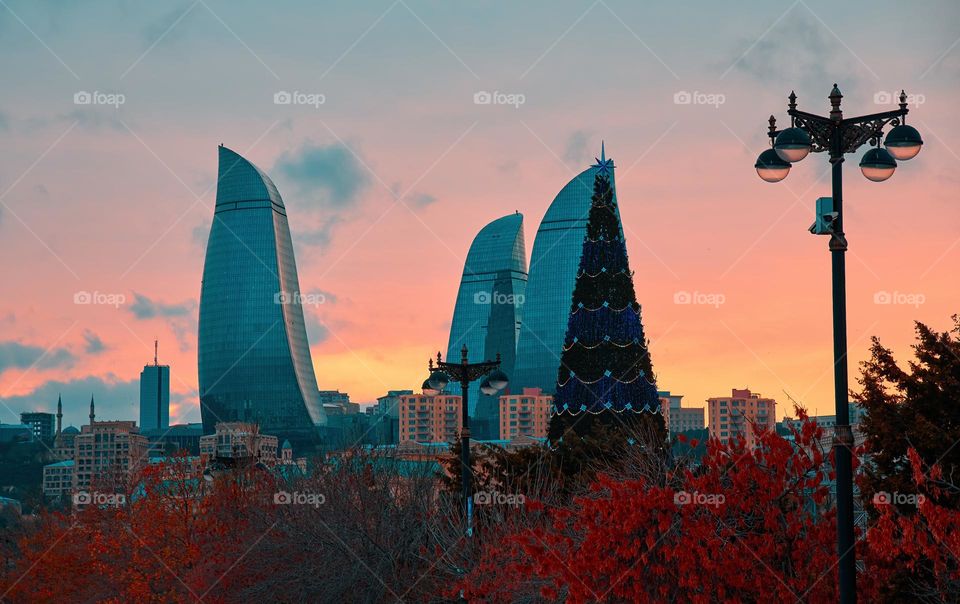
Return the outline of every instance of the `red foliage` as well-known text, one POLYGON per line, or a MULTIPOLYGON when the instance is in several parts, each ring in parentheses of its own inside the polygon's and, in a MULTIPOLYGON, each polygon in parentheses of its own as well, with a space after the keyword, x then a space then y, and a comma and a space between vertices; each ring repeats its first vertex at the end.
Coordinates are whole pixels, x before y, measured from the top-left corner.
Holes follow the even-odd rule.
MULTIPOLYGON (((823 430, 808 420, 794 434, 794 443, 770 432, 762 436, 757 450, 748 450, 742 439, 725 446, 711 440, 701 466, 677 470, 658 485, 646 480, 616 480, 603 475, 569 507, 532 514, 525 527, 497 535, 487 535, 479 564, 460 586, 471 601, 517 601, 521 596, 573 602, 604 601, 758 602, 781 601, 836 602, 836 518, 828 481, 830 475, 829 458, 819 445, 823 430)), ((941 585, 940 596, 947 596, 960 578, 952 551, 960 552, 960 511, 936 509, 927 501, 912 518, 899 517, 894 505, 861 541, 860 556, 865 556, 870 579, 859 581, 862 601, 883 600, 883 581, 905 557, 917 564, 929 562, 941 585)), ((930 481, 920 473, 916 480, 930 481)))

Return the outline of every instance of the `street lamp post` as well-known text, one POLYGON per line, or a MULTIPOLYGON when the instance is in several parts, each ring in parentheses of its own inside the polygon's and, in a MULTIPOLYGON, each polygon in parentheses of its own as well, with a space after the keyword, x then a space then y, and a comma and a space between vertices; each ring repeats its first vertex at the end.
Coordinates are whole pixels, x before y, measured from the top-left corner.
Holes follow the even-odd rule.
POLYGON ((920 151, 922 141, 916 129, 906 125, 907 95, 902 91, 899 97, 899 109, 844 119, 840 106, 842 95, 835 84, 829 96, 831 110, 827 118, 796 109, 796 96, 792 91, 787 105, 792 127, 777 131, 775 116, 770 116, 768 133, 773 147, 760 155, 755 166, 761 178, 768 182, 778 182, 786 177, 793 162, 801 161, 809 152, 828 152, 832 170, 832 214, 828 216, 832 265, 832 294, 836 420, 833 444, 836 467, 840 603, 854 604, 856 600, 855 540, 853 516, 853 485, 852 464, 854 440, 849 420, 845 289, 845 253, 848 247, 843 228, 842 189, 842 166, 845 154, 852 153, 868 142, 875 146, 863 156, 860 163, 861 171, 868 180, 880 182, 890 177, 897 166, 896 160, 910 160, 920 151), (879 147, 886 125, 893 125, 884 142, 886 149, 879 147))
POLYGON ((467 536, 472 536, 472 467, 470 457, 470 440, 468 394, 470 383, 487 375, 480 387, 482 393, 492 395, 506 387, 509 378, 499 369, 501 361, 499 352, 495 361, 487 361, 476 363, 468 363, 468 350, 465 344, 461 351, 461 359, 459 363, 443 362, 438 351, 435 368, 432 358, 428 363, 430 375, 426 383, 431 389, 438 392, 443 390, 450 381, 460 382, 462 403, 461 456, 461 478, 467 536))

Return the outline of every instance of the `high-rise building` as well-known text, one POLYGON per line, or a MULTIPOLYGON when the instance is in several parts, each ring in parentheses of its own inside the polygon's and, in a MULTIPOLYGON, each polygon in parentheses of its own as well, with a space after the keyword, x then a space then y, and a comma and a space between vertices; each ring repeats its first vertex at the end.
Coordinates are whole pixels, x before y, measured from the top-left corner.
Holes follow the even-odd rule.
POLYGON ((739 435, 743 435, 749 448, 756 447, 758 432, 765 430, 776 430, 776 403, 774 399, 764 397, 747 389, 733 389, 730 397, 712 397, 707 400, 709 413, 709 433, 711 438, 726 442, 739 435))
POLYGON ((681 402, 684 395, 675 395, 668 391, 659 391, 658 395, 661 403, 661 411, 667 428, 672 435, 693 430, 702 430, 706 427, 704 414, 704 407, 683 407, 681 402))
POLYGON ((503 395, 499 397, 500 411, 499 436, 500 440, 511 440, 523 436, 535 438, 546 438, 548 433, 553 397, 545 394, 538 388, 524 388, 521 393, 503 395))
POLYGON ((462 396, 445 393, 435 394, 413 394, 400 396, 400 430, 399 439, 400 443, 411 441, 426 443, 446 443, 456 440, 462 425, 462 396))
POLYGON ((46 442, 50 442, 54 439, 55 433, 55 417, 53 413, 43 412, 22 412, 20 416, 21 423, 30 427, 33 433, 34 438, 46 442))
POLYGON ((214 433, 217 422, 256 422, 263 432, 290 440, 295 448, 315 446, 326 419, 319 396, 304 323, 299 283, 285 205, 275 185, 264 172, 236 153, 220 145, 216 205, 205 257, 199 312, 198 365, 202 422, 206 434, 214 433))
POLYGON ((145 365, 140 375, 140 427, 142 431, 153 430, 166 430, 169 426, 170 366, 158 364, 157 345, 155 341, 155 353, 153 365, 145 365))
MULTIPOLYGON (((493 360, 500 353, 502 370, 510 377, 514 374, 517 342, 521 324, 526 293, 527 271, 522 214, 516 213, 499 218, 488 224, 477 234, 470 247, 464 266, 453 315, 446 358, 459 360, 463 346, 467 347, 470 362, 493 360)), ((499 404, 496 395, 481 395, 477 381, 470 385, 468 401, 471 415, 475 420, 471 427, 479 437, 494 437, 499 427, 499 404)), ((449 393, 461 395, 459 383, 450 383, 449 393)))
MULTIPOLYGON (((533 245, 524 310, 524 315, 518 343, 515 375, 511 375, 511 388, 538 387, 545 393, 553 395, 556 391, 561 352, 567 330, 572 298, 591 206, 597 166, 591 166, 567 183, 551 203, 541 222, 533 245)), ((609 177, 615 202, 617 197, 612 171, 609 177)), ((619 208, 615 210, 619 223, 619 208)))

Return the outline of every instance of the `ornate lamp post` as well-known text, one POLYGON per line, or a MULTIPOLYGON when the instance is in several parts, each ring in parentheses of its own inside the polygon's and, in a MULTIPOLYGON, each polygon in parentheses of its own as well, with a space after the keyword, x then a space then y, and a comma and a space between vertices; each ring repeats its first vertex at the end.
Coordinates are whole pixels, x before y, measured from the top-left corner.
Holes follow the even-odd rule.
POLYGON ((845 119, 840 107, 842 95, 835 83, 829 97, 831 108, 828 118, 796 109, 796 96, 792 91, 789 97, 788 113, 792 127, 777 131, 775 116, 769 117, 769 133, 773 149, 762 152, 755 166, 760 177, 767 182, 778 182, 787 176, 792 163, 800 161, 810 152, 828 152, 832 170, 832 214, 828 216, 832 265, 834 367, 836 417, 834 445, 836 469, 840 603, 853 604, 856 600, 856 576, 854 543, 852 459, 854 440, 849 421, 845 291, 845 252, 848 246, 843 229, 842 192, 842 166, 845 154, 852 153, 868 142, 875 147, 864 154, 859 166, 865 177, 874 182, 884 181, 892 175, 899 160, 909 160, 919 152, 923 141, 916 129, 906 125, 907 95, 902 91, 899 98, 899 109, 845 119), (880 147, 884 128, 893 125, 884 142, 886 149, 880 147))
POLYGON ((492 395, 506 387, 509 378, 499 369, 501 361, 499 352, 495 361, 488 361, 477 363, 468 363, 468 348, 464 345, 461 351, 461 359, 459 363, 443 362, 438 351, 435 368, 432 358, 428 363, 430 375, 425 384, 432 390, 438 392, 443 390, 450 381, 459 382, 461 387, 462 399, 461 460, 461 477, 465 516, 467 522, 466 535, 472 537, 472 467, 470 457, 470 438, 468 396, 469 383, 487 375, 480 387, 482 393, 492 395))

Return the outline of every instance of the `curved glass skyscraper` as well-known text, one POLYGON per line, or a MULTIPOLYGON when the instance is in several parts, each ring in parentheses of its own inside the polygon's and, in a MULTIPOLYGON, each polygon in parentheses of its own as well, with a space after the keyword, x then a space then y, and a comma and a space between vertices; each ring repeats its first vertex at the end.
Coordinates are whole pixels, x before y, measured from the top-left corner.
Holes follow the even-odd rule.
MULTIPOLYGON (((524 310, 527 280, 527 268, 522 215, 517 213, 502 217, 486 225, 477 235, 471 245, 465 263, 452 320, 447 355, 448 360, 459 360, 461 348, 467 345, 470 362, 493 360, 500 353, 502 370, 512 377, 515 364, 517 340, 524 310)), ((482 434, 484 420, 493 420, 492 426, 499 430, 498 416, 499 412, 497 396, 480 396, 478 382, 473 382, 469 393, 470 413, 478 420, 477 431, 482 434)), ((459 384, 450 384, 449 389, 452 393, 461 394, 459 384)))
POLYGON ((306 336, 297 272, 285 207, 276 186, 266 174, 241 156, 221 145, 219 149, 219 170, 215 212, 206 251, 199 311, 198 359, 201 412, 205 433, 213 433, 217 421, 247 421, 259 423, 262 432, 292 441, 296 447, 305 447, 317 442, 318 428, 326 423, 306 336))
POLYGON ((573 292, 590 210, 596 167, 592 166, 571 180, 557 195, 549 207, 538 229, 532 251, 523 322, 518 341, 516 375, 511 375, 511 391, 519 392, 521 388, 541 388, 544 393, 555 394, 561 353, 568 322, 573 292))

